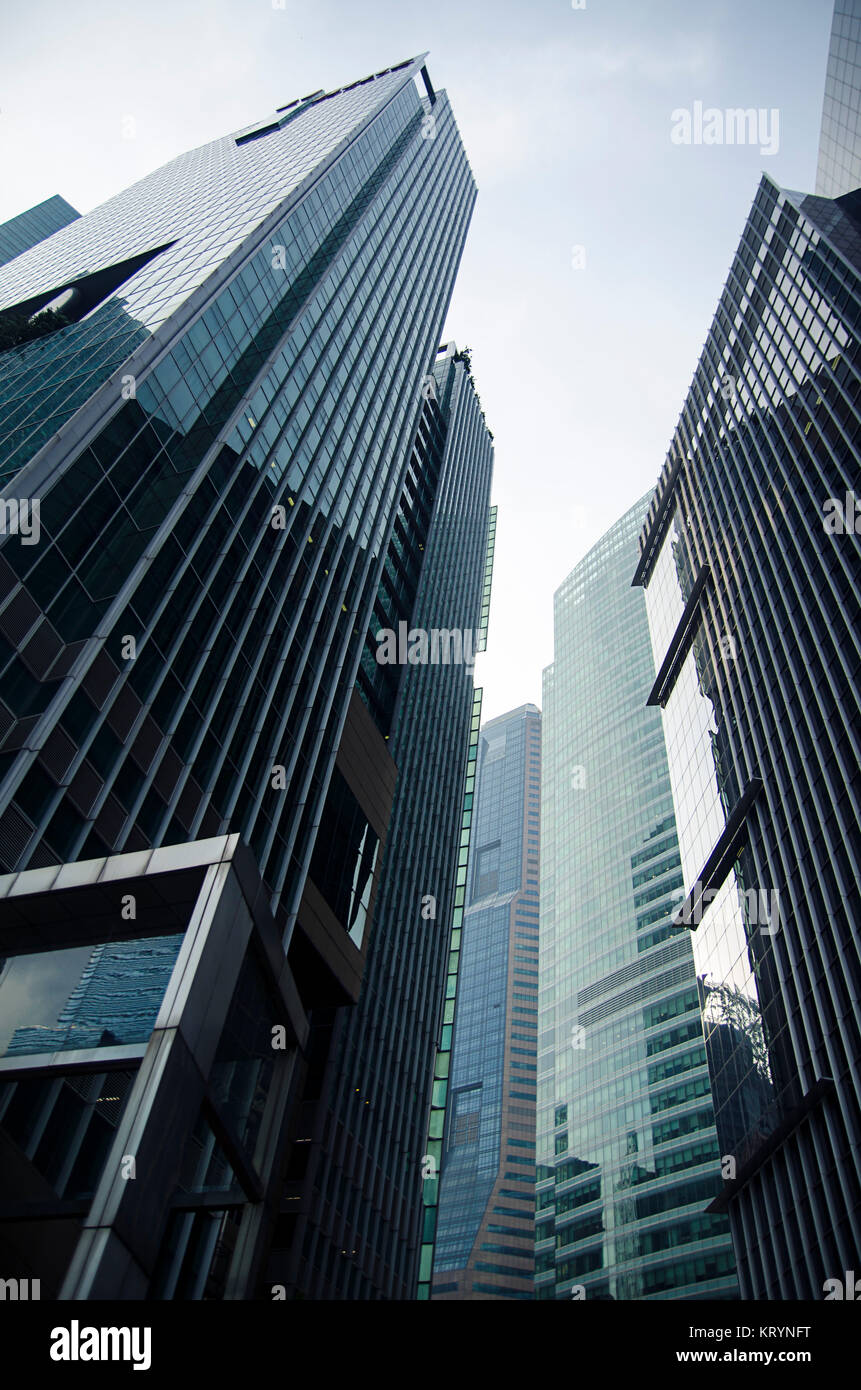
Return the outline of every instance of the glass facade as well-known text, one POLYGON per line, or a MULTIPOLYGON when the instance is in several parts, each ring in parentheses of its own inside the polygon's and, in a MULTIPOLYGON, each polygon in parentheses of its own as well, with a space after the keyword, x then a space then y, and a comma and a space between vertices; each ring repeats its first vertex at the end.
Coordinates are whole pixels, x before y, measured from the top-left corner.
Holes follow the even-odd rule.
POLYGON ((857 876, 861 853, 858 798, 861 547, 855 504, 861 434, 858 336, 861 322, 861 207, 856 193, 832 201, 783 191, 764 176, 747 221, 643 530, 634 583, 644 585, 658 676, 648 701, 663 713, 687 897, 679 915, 693 941, 725 1182, 713 1209, 730 1214, 743 1298, 822 1298, 824 1281, 852 1267, 861 1246, 859 1164, 860 974, 857 876))
POLYGON ((59 195, 55 195, 0 225, 0 266, 4 265, 15 257, 37 245, 79 217, 79 213, 59 195))
MULTIPOLYGON (((675 632, 684 632, 684 650, 679 647, 672 689, 662 688, 652 701, 662 707, 684 881, 690 925, 696 927, 695 954, 699 969, 708 961, 709 969, 700 975, 701 1002, 721 1152, 740 1162, 749 1146, 774 1129, 779 1112, 774 1096, 774 1079, 765 1044, 757 978, 772 967, 768 954, 769 923, 764 921, 765 932, 758 932, 759 896, 756 890, 748 911, 743 858, 739 858, 724 882, 704 885, 701 872, 715 845, 730 838, 729 818, 741 794, 725 744, 725 716, 719 698, 720 686, 701 633, 690 633, 686 623, 698 597, 694 574, 684 542, 682 518, 677 513, 669 524, 648 587, 648 602, 656 668, 663 662, 675 632), (760 936, 755 955, 748 951, 748 937, 760 936)), ((734 660, 735 639, 722 634, 724 661, 734 660)), ((774 1048, 785 1044, 776 1019, 771 1021, 774 1048)), ((766 916, 772 911, 771 895, 762 900, 766 916)))
MULTIPOLYGON (((447 1068, 441 1058, 450 1030, 447 980, 458 957, 464 874, 460 804, 465 768, 470 767, 474 690, 470 664, 402 664, 393 703, 387 706, 386 687, 359 681, 397 767, 397 784, 360 996, 354 1009, 315 1015, 315 1046, 328 1055, 331 1070, 311 1124, 298 1133, 287 1162, 299 1211, 271 1255, 270 1274, 306 1297, 358 1299, 416 1297, 417 1280, 426 1283, 435 1212, 422 1213, 423 1160, 440 1161, 441 1134, 428 1138, 428 1109, 447 1068)), ((432 521, 422 546, 423 562, 412 598, 406 570, 397 603, 394 584, 385 584, 377 601, 377 614, 387 613, 395 630, 402 619, 412 629, 480 632, 490 529, 496 523, 488 508, 494 451, 467 362, 451 343, 438 356, 416 446, 436 481, 432 521)), ((319 1081, 312 1069, 305 1085, 303 1105, 309 1110, 319 1081)), ((365 650, 378 649, 376 618, 365 650)), ((414 511, 415 539, 426 534, 414 511)))
POLYGON ((461 932, 465 894, 465 873, 469 853, 483 691, 478 687, 474 692, 466 768, 461 797, 461 834, 457 865, 458 883, 454 891, 454 904, 442 1019, 438 1035, 427 1132, 427 1152, 422 1159, 423 1232, 417 1298, 426 1302, 431 1296, 435 1238, 440 1192, 440 1173, 447 1101, 462 938, 461 932))
POLYGON ((433 1297, 463 1299, 532 1298, 536 1050, 539 915, 540 711, 528 704, 488 722, 480 731, 475 790, 468 809, 472 812, 451 1065, 434 1266, 433 1297))
POLYGON ((79 322, 0 356, 0 391, 26 389, 19 432, 10 397, 4 417, 10 431, 0 450, 8 470, 52 436, 15 488, 40 502, 41 543, 29 547, 8 536, 2 552, 0 715, 6 734, 0 753, 0 861, 8 870, 238 829, 251 845, 276 904, 293 920, 407 471, 427 361, 433 357, 474 197, 474 186, 445 96, 435 102, 436 139, 421 139, 422 106, 408 66, 317 102, 286 126, 241 146, 233 136, 185 156, 24 255, 0 273, 0 300, 94 266, 107 252, 134 251, 166 201, 187 233, 79 322), (124 401, 118 381, 101 382, 131 350, 116 316, 129 320, 151 363, 125 360, 135 396, 124 401), (105 313, 113 325, 100 347, 91 340, 105 313), (92 427, 72 412, 83 398, 92 427))
POLYGON ((737 1289, 728 1219, 705 1211, 722 1184, 696 973, 689 933, 672 922, 684 889, 682 857, 660 713, 645 704, 655 673, 644 599, 629 583, 648 497, 629 510, 575 568, 554 596, 554 663, 545 673, 543 709, 541 915, 538 1011, 536 1294, 539 1299, 733 1299, 737 1289))
POLYGON ((0 1038, 0 1055, 33 1054, 144 1042, 149 1038, 183 939, 181 934, 115 943, 14 957, 0 976, 0 1021, 5 1034, 17 1014, 22 1018, 4 1047, 0 1038), (67 998, 51 1019, 53 995, 59 984, 67 998), (76 980, 70 991, 69 981, 76 980))
POLYGON ((48 1296, 65 1298, 236 1297, 250 1284, 261 1198, 275 1181, 269 1149, 282 1121, 301 1019, 289 997, 296 985, 284 963, 276 974, 280 941, 249 852, 235 835, 154 851, 149 855, 116 856, 0 877, 0 943, 9 960, 0 982, 3 1041, 13 1034, 0 1059, 0 1155, 6 1211, 15 1217, 0 1230, 0 1254, 5 1261, 41 1273, 48 1296), (50 932, 53 948, 27 952, 50 932), (281 1031, 286 1045, 274 1048, 273 1033, 281 1031))
MULTIPOLYGON (((469 737, 472 679, 465 667, 386 669, 372 659, 381 615, 458 628, 481 627, 492 449, 467 367, 456 352, 437 349, 476 193, 449 103, 417 58, 339 89, 296 101, 263 122, 184 155, 0 268, 0 473, 40 526, 34 541, 7 528, 0 541, 0 882, 44 886, 89 873, 142 872, 150 854, 169 854, 176 870, 203 845, 246 842, 262 879, 251 916, 281 970, 258 979, 239 913, 221 976, 186 966, 194 930, 163 903, 143 927, 116 902, 85 920, 49 953, 0 905, 0 1007, 7 1001, 0 1065, 9 1115, 39 1102, 30 1080, 34 1067, 135 1067, 129 1125, 145 1106, 144 1147, 174 1114, 161 1179, 152 1178, 139 1249, 122 1252, 132 1297, 245 1297, 258 1285, 267 1251, 285 1246, 284 1153, 316 1124, 355 1125, 320 1082, 354 1085, 356 1041, 392 1112, 378 1099, 379 1184, 401 1185, 365 1252, 360 1296, 409 1296, 415 1287, 422 1153, 451 922, 406 949, 403 923, 426 892, 445 900, 458 854, 457 798, 469 737), (193 1085, 183 1065, 177 998, 189 994, 204 1021, 193 1085), (389 1044, 403 1068, 377 1057, 378 999, 399 959, 402 993, 383 1008, 389 1044), (407 855, 413 877, 401 888, 383 850, 407 855), (176 1049, 163 1084, 153 1081, 151 1053, 176 1049), (224 1205, 193 1211, 193 1197, 214 1187, 224 1205), (272 1028, 291 1017, 283 1054, 273 1056, 272 1028), (368 969, 363 1009, 347 1020, 368 969), (397 832, 389 825, 398 782, 397 832), (426 797, 429 766, 439 791, 426 797)), ((98 1297, 118 1253, 96 1252, 86 1232, 138 1199, 111 1187, 123 1116, 91 1209, 80 1197, 83 1234, 53 1275, 68 1297, 98 1297)), ((345 1244, 308 1200, 293 1291, 305 1292, 319 1257, 330 1290, 333 1252, 345 1244)), ((25 1128, 28 1163, 40 1141, 25 1128)))
POLYGON ((861 0, 835 0, 833 20, 828 57, 815 191, 818 196, 836 198, 861 186, 861 0))

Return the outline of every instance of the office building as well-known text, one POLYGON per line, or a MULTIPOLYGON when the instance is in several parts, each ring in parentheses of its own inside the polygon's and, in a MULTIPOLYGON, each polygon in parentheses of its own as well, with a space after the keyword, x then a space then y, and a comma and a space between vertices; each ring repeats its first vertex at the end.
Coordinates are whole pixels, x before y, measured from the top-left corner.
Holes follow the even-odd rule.
POLYGON ((689 390, 642 533, 634 583, 644 587, 657 671, 648 706, 663 713, 686 896, 677 916, 693 941, 724 1174, 723 1190, 711 1209, 729 1212, 743 1299, 822 1299, 828 1279, 844 1280, 861 1251, 861 1019, 861 927, 857 888, 861 846, 859 675, 861 668, 861 524, 856 507, 861 428, 858 337, 861 320, 861 212, 857 191, 834 200, 787 192, 763 176, 689 390))
POLYGON ((677 828, 660 714, 645 703, 655 675, 644 598, 629 582, 648 499, 643 497, 597 542, 559 588, 554 597, 554 660, 544 677, 541 827, 541 921, 538 1012, 536 1295, 539 1299, 733 1299, 737 1289, 728 1219, 705 1210, 721 1190, 720 1151, 716 1135, 695 968, 689 933, 671 925, 683 888, 677 828))
MULTIPOLYGON (((400 681, 367 654, 380 611, 415 614, 421 591, 435 602, 425 558, 445 550, 450 508, 466 497, 472 559, 450 576, 449 607, 464 628, 481 608, 490 448, 461 363, 433 366, 476 192, 450 107, 419 57, 339 89, 293 100, 265 120, 178 158, 0 268, 0 390, 4 528, 0 570, 0 956, 8 960, 0 984, 5 1053, 0 1058, 0 1159, 4 1174, 4 1267, 41 1274, 45 1297, 245 1298, 258 1291, 283 1216, 283 1170, 307 1071, 319 1072, 320 1017, 360 998, 400 767, 406 747, 393 722, 400 681), (428 402, 427 377, 446 379, 449 403, 428 402)), ((470 730, 470 695, 462 686, 438 757, 445 777, 461 778, 470 730)), ((415 1011, 433 1029, 440 1007, 430 979, 415 1011)), ((452 853, 440 822, 439 862, 452 853)))
POLYGON ((54 195, 41 203, 10 219, 0 225, 0 267, 24 251, 31 249, 80 216, 78 212, 59 195, 54 195))
POLYGON ((489 721, 480 729, 454 1027, 434 1264, 433 1298, 449 1299, 533 1298, 535 1106, 539 911, 539 849, 541 714, 529 703, 489 721))
MULTIPOLYGON (((409 498, 413 518, 390 551, 358 684, 385 737, 397 770, 396 789, 361 993, 354 1009, 314 1010, 308 1059, 285 1169, 283 1216, 274 1240, 265 1280, 284 1286, 288 1296, 340 1299, 413 1299, 432 1232, 422 1212, 423 1160, 439 1153, 426 1132, 448 991, 447 987, 462 878, 461 794, 468 758, 474 697, 472 660, 465 660, 485 647, 496 511, 489 506, 493 448, 472 380, 469 359, 450 344, 439 354, 415 447, 425 458, 421 484, 409 498), (377 660, 383 649, 376 634, 399 633, 407 664, 377 660), (419 578, 411 608, 408 599, 411 561, 419 578), (452 647, 444 639, 434 661, 434 634, 456 635, 452 647), (427 661, 409 659, 421 655, 419 634, 429 634, 427 661), (413 533, 412 553, 399 543, 413 533)), ((341 853, 329 849, 325 823, 318 842, 318 855, 341 853)))
POLYGON ((835 0, 828 56, 815 190, 817 195, 833 199, 858 188, 861 184, 861 0, 835 0))

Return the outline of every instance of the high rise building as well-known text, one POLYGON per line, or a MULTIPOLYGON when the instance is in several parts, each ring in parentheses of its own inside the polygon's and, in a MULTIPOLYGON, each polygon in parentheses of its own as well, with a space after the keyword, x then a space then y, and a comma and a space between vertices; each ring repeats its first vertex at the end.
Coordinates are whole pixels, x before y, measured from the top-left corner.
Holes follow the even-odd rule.
POLYGON ((861 187, 861 0, 835 0, 827 66, 815 192, 822 197, 835 198, 861 187))
POLYGON ((693 1299, 738 1297, 728 1219, 705 1210, 721 1189, 720 1161, 690 934, 671 923, 684 886, 666 751, 659 713, 645 704, 655 673, 644 599, 629 580, 648 499, 643 498, 620 519, 579 563, 554 595, 554 664, 545 671, 543 702, 540 972, 538 1006, 536 1294, 539 1299, 693 1299))
POLYGON ((480 729, 461 940, 434 1264, 433 1298, 449 1299, 533 1298, 535 1105, 539 908, 539 845, 541 714, 529 703, 490 721, 480 729))
MULTIPOLYGON (((8 959, 0 984, 0 1163, 7 1220, 0 1230, 5 1267, 34 1267, 47 1297, 246 1297, 258 1287, 294 1207, 283 1202, 285 1153, 314 1130, 324 1080, 339 1074, 331 1016, 360 998, 400 768, 435 716, 450 721, 433 747, 441 784, 462 778, 473 706, 468 671, 449 668, 435 704, 432 673, 377 662, 375 633, 383 616, 433 617, 464 630, 481 615, 491 447, 462 353, 434 362, 476 192, 450 107, 419 57, 339 89, 293 100, 268 119, 182 156, 0 268, 3 529, 0 573, 0 956, 8 959), (414 729, 399 725, 398 702, 415 676, 414 729)), ((390 1046, 407 1047, 408 1029, 422 1032, 408 1068, 417 1084, 397 1100, 404 1135, 422 1130, 432 1067, 425 1037, 436 1029, 442 933, 423 964, 412 954, 402 993, 386 1002, 390 1046)), ((414 1214, 387 1208, 387 1249, 364 1292, 407 1288, 418 1249, 401 1235, 414 1214)), ((437 842, 427 884, 457 851, 456 822, 430 797, 437 842)), ((420 818, 402 791, 399 830, 417 853, 420 818)), ((396 886, 387 928, 395 933, 396 886)))
POLYGON ((49 198, 0 225, 0 266, 4 265, 18 255, 42 242, 54 233, 79 217, 79 213, 58 194, 49 198))
MULTIPOLYGON (((295 1117, 285 1172, 283 1218, 275 1237, 265 1280, 307 1297, 414 1299, 423 1245, 422 1162, 427 1150, 427 1119, 446 992, 461 852, 460 797, 466 768, 474 699, 472 657, 484 646, 495 515, 489 508, 493 449, 472 379, 469 357, 450 344, 437 360, 415 449, 424 459, 419 485, 408 497, 413 522, 397 532, 375 608, 359 686, 386 739, 397 769, 397 785, 361 992, 355 1009, 314 1010, 307 1076, 295 1117), (405 665, 379 659, 398 639, 405 665), (428 661, 419 661, 423 634, 428 636, 428 661), (312 1060, 327 1058, 322 1079, 312 1060)), ((317 855, 340 854, 336 841, 330 850, 324 824, 317 855)))
POLYGON ((729 1211, 743 1298, 822 1299, 830 1278, 842 1285, 861 1252, 861 931, 857 887, 861 847, 861 708, 861 526, 855 493, 861 437, 861 194, 831 200, 787 192, 764 175, 730 270, 643 529, 634 583, 645 587, 657 676, 648 703, 663 713, 686 893, 678 919, 690 933, 696 962, 724 1175, 723 1191, 711 1209, 729 1211))

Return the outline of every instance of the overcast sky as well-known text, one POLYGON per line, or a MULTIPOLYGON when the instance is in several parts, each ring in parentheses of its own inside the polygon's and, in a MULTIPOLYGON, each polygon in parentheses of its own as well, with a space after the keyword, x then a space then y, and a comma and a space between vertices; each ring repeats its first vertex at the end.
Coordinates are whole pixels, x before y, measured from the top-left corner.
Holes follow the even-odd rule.
POLYGON ((496 446, 494 497, 499 514, 488 649, 476 665, 487 719, 528 700, 541 704, 541 670, 552 658, 552 593, 595 541, 657 478, 762 171, 787 187, 812 192, 833 0, 588 0, 577 10, 569 0, 289 0, 239 0, 3 0, 0 4, 0 222, 58 191, 83 213, 179 153, 232 131, 311 91, 343 84, 426 50, 431 79, 449 94, 480 191, 445 335, 472 349, 473 372, 496 446), (752 107, 767 113, 770 154, 753 145, 674 144, 674 110, 752 107))

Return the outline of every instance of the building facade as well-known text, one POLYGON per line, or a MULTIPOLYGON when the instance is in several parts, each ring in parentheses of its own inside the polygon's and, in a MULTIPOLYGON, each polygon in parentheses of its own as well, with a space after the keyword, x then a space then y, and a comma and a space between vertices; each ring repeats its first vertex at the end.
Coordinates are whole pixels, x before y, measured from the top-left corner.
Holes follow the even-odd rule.
MULTIPOLYGON (((435 602, 425 560, 447 532, 452 497, 466 496, 475 560, 446 598, 465 629, 481 610, 490 449, 458 363, 433 367, 476 192, 447 97, 434 91, 422 56, 339 89, 292 101, 267 120, 182 156, 0 268, 0 326, 19 336, 0 356, 4 522, 0 560, 0 867, 6 874, 0 924, 0 1017, 7 1021, 0 1071, 7 1254, 27 1266, 68 1201, 68 1240, 44 1274, 46 1296, 246 1297, 258 1288, 285 1213, 282 1183, 296 1105, 306 1105, 305 1073, 326 1073, 319 1018, 359 999, 399 773, 391 725, 401 684, 366 654, 380 611, 413 613, 420 590, 435 602), (80 1183, 57 1177, 52 1153, 79 1121, 80 1075, 110 1089, 116 1125, 80 1183), (247 910, 219 967, 216 897, 201 904, 181 873, 184 862, 247 910), (141 897, 169 900, 179 882, 190 912, 141 911, 141 897), (146 1183, 127 1181, 118 1168, 147 1150, 146 1183), (447 416, 427 396, 427 378, 447 378, 447 416), (46 938, 41 915, 70 917, 75 928, 46 938), (116 997, 137 990, 138 1014, 116 997)), ((461 777, 471 721, 465 685, 438 755, 461 777)), ((439 1007, 431 981, 417 1008, 433 1028, 439 1007)))
POLYGON ((554 598, 554 663, 545 673, 543 700, 541 916, 538 1012, 536 1295, 539 1299, 731 1299, 738 1295, 728 1219, 705 1210, 721 1189, 720 1160, 690 934, 671 923, 684 885, 661 716, 645 704, 655 672, 644 598, 630 587, 630 575, 648 497, 627 511, 567 577, 554 598))
POLYGON ((858 188, 861 184, 861 0, 835 0, 827 66, 815 191, 817 195, 833 199, 858 188))
POLYGON ((725 1182, 713 1209, 729 1211, 743 1298, 814 1299, 856 1267, 861 1243, 861 1081, 861 953, 857 883, 861 849, 859 674, 861 667, 861 531, 855 493, 861 444, 859 328, 861 324, 861 211, 857 192, 834 200, 785 192, 764 175, 718 306, 642 534, 634 582, 645 587, 657 674, 648 703, 663 712, 686 892, 678 920, 690 932, 696 961, 725 1182))
POLYGON ((0 266, 4 265, 15 257, 37 245, 81 215, 58 194, 49 198, 0 225, 0 266))
POLYGON ((533 705, 525 705, 485 723, 479 737, 451 1064, 434 1265, 433 1298, 478 1300, 533 1297, 535 1100, 537 1025, 541 712, 533 705))
MULTIPOLYGON (((484 644, 487 626, 486 582, 496 517, 489 507, 493 449, 466 358, 450 343, 436 360, 416 447, 426 452, 426 522, 415 530, 415 584, 407 581, 404 550, 392 548, 365 649, 359 685, 397 766, 397 784, 361 991, 356 1007, 313 1011, 310 1056, 327 1059, 322 1073, 310 1065, 303 1081, 285 1171, 283 1212, 267 1268, 266 1281, 284 1285, 288 1295, 332 1299, 415 1298, 422 1253, 430 1238, 422 1207, 423 1161, 429 1152, 427 1125, 446 991, 459 872, 461 832, 460 802, 469 749, 474 696, 472 659, 484 644), (434 633, 459 634, 439 651, 434 661, 434 633), (392 636, 398 636, 405 663, 389 661, 392 636)), ((418 492, 410 504, 418 509, 423 499, 418 492)), ((319 843, 329 839, 324 821, 319 843)))

